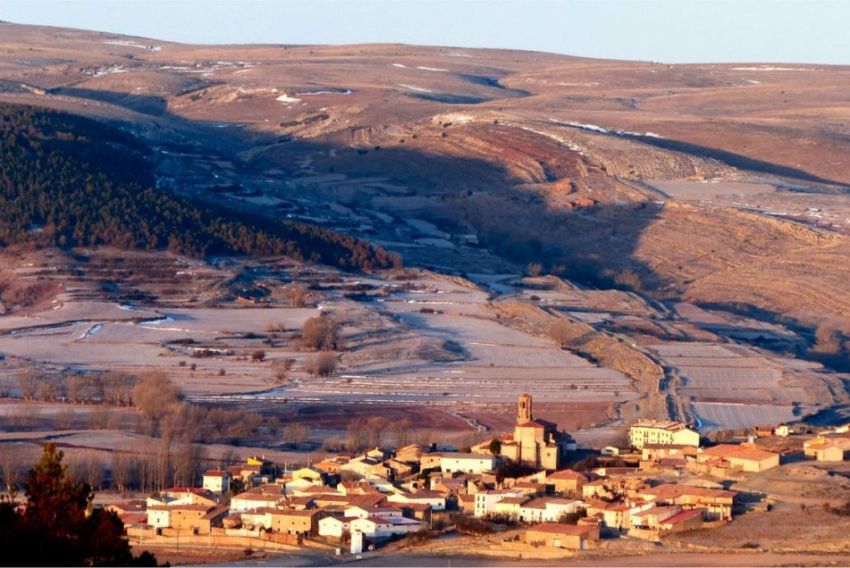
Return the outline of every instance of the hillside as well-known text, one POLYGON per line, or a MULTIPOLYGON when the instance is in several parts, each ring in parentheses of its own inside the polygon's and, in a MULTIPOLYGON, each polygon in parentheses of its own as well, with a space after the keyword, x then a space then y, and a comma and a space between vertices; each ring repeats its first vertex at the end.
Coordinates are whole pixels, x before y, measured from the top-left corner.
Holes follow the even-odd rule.
POLYGON ((115 129, 91 120, 66 114, 6 104, 0 106, 0 240, 5 245, 28 242, 65 247, 106 245, 147 250, 167 249, 173 252, 200 257, 213 254, 239 254, 257 256, 285 255, 300 260, 321 262, 342 268, 369 269, 390 266, 394 260, 392 256, 355 239, 303 224, 233 215, 221 209, 177 197, 157 187, 146 147, 137 140, 115 129))
POLYGON ((799 420, 815 414, 835 422, 847 413, 850 336, 850 186, 845 156, 850 155, 850 67, 766 64, 680 65, 600 60, 527 52, 399 45, 311 46, 201 46, 77 30, 0 24, 0 99, 18 124, 3 122, 4 190, 2 241, 55 244, 76 250, 3 251, 0 276, 7 334, 0 337, 9 364, 0 366, 0 381, 12 386, 18 366, 32 360, 60 374, 70 367, 137 372, 157 361, 174 368, 179 387, 199 401, 243 404, 291 419, 310 417, 316 427, 344 436, 349 421, 377 408, 393 419, 417 412, 454 433, 503 428, 520 391, 546 399, 544 416, 590 440, 613 442, 636 415, 692 420, 707 431, 799 420), (315 377, 297 340, 300 325, 318 311, 339 321, 344 344, 338 355, 340 376, 315 377), (342 275, 339 270, 394 265, 401 257, 409 270, 342 275), (220 353, 195 364, 176 361, 193 353, 182 341, 220 353), (280 381, 272 364, 295 359, 291 377, 280 381), (291 298, 290 281, 309 289, 309 302, 291 298), (208 258, 189 262, 173 251, 208 258), (257 350, 268 359, 249 362, 257 350))
POLYGON ((2 24, 0 99, 59 109, 113 122, 147 144, 157 182, 182 196, 258 217, 290 219, 368 240, 403 256, 407 263, 452 273, 514 272, 534 263, 546 271, 592 286, 630 288, 660 300, 686 300, 793 319, 810 329, 827 320, 850 330, 847 278, 847 200, 850 109, 842 95, 850 85, 850 68, 837 66, 758 64, 683 65, 597 60, 539 53, 393 45, 335 46, 194 46, 82 31, 2 24), (783 264, 783 278, 778 282, 772 268, 783 264))

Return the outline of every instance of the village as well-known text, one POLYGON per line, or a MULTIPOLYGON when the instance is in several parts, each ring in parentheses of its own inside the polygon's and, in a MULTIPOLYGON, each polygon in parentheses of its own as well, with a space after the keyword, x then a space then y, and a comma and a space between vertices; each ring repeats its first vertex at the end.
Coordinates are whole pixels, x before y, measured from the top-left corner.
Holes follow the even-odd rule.
POLYGON ((345 558, 362 558, 401 543, 416 547, 453 533, 497 535, 498 547, 488 553, 515 558, 555 558, 582 555, 616 539, 657 543, 673 535, 722 527, 753 511, 768 511, 773 504, 767 496, 729 488, 736 483, 789 462, 839 463, 850 457, 850 426, 814 431, 810 428, 785 425, 752 431, 746 438, 706 446, 697 431, 680 422, 641 419, 629 426, 629 447, 582 448, 555 424, 534 418, 532 396, 525 394, 518 400, 515 432, 482 442, 463 452, 415 444, 389 451, 378 447, 359 455, 332 455, 300 468, 285 468, 257 456, 225 469, 204 471, 201 487, 172 487, 141 500, 112 502, 105 506, 123 518, 131 544, 140 549, 207 547, 272 553, 312 549, 345 558))

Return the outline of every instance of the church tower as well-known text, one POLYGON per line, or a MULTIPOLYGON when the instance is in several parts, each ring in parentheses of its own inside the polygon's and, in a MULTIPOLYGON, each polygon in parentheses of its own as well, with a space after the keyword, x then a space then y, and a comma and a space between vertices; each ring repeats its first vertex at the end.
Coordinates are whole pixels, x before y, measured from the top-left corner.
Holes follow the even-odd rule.
POLYGON ((533 420, 532 409, 532 398, 530 394, 525 393, 519 397, 517 415, 517 424, 522 424, 533 420))

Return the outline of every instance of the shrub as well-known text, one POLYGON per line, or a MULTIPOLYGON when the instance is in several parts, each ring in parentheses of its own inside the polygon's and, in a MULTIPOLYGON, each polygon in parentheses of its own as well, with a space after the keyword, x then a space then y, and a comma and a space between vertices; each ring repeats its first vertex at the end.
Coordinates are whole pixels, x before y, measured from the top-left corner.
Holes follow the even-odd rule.
POLYGON ((320 316, 311 318, 306 321, 303 327, 301 337, 302 345, 306 348, 314 350, 328 350, 337 348, 337 331, 334 322, 329 318, 320 316))
POLYGON ((312 356, 307 360, 305 368, 310 375, 323 377, 332 376, 336 371, 338 364, 336 354, 329 351, 323 351, 312 356))
POLYGON ((575 334, 570 323, 566 321, 562 320, 553 323, 549 330, 549 336, 562 346, 567 345, 574 339, 575 334))
POLYGON ((614 277, 614 281, 615 287, 636 292, 641 292, 643 289, 643 283, 638 273, 630 268, 627 268, 614 277))
POLYGON ((152 422, 156 429, 161 421, 167 414, 172 412, 182 399, 182 394, 180 390, 167 376, 164 372, 157 371, 146 374, 134 387, 132 397, 133 405, 144 413, 152 422))
POLYGON ((836 507, 826 504, 824 508, 827 512, 839 516, 850 517, 850 501, 848 501, 843 504, 836 507))

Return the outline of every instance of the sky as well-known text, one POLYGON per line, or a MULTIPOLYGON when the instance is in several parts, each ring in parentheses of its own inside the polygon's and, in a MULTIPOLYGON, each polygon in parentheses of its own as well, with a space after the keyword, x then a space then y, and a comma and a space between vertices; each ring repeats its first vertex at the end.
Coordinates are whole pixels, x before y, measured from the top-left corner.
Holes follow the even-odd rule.
POLYGON ((191 43, 247 43, 336 44, 391 42, 430 45, 523 49, 593 57, 671 62, 768 62, 850 64, 850 0, 0 0, 0 20, 16 22, 88 29, 191 43))

